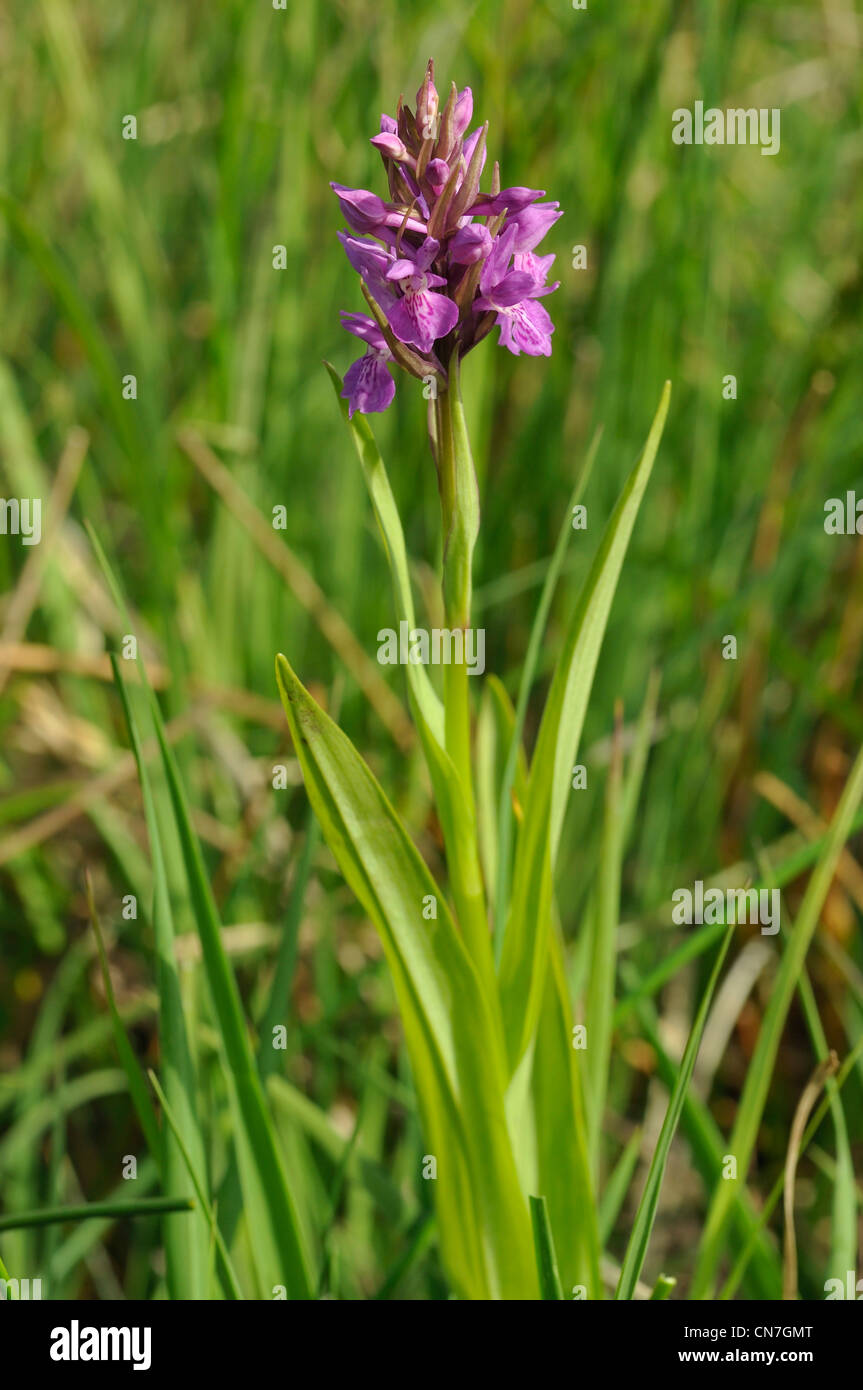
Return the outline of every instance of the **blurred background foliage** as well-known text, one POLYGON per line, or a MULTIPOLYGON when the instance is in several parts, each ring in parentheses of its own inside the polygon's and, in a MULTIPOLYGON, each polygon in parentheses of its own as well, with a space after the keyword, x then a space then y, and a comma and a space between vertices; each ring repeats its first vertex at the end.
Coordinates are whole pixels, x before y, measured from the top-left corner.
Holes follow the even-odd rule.
MULTIPOLYGON (((106 654, 124 634, 82 524, 90 522, 123 583, 177 749, 248 1010, 259 1019, 281 933, 296 932, 284 1070, 298 1111, 313 1106, 294 1165, 311 1203, 326 1212, 341 1145, 362 1117, 362 1158, 391 1203, 382 1210, 363 1181, 340 1188, 328 1237, 328 1288, 339 1297, 446 1296, 423 1218, 422 1146, 381 949, 317 842, 301 912, 290 892, 308 836, 307 806, 274 687, 273 654, 281 649, 373 765, 435 870, 441 846, 417 752, 393 699, 368 700, 356 678, 384 681, 404 708, 403 673, 376 666, 377 630, 392 623, 389 581, 361 478, 321 360, 345 370, 355 354, 337 312, 365 307, 335 237, 341 219, 328 180, 382 190, 381 167, 367 139, 434 55, 439 87, 470 84, 505 183, 541 187, 566 210, 548 239, 562 287, 548 303, 557 327, 552 360, 513 359, 489 340, 465 364, 465 389, 483 498, 475 622, 485 626, 487 663, 514 692, 542 579, 578 466, 598 425, 604 434, 585 498, 589 529, 574 534, 541 668, 550 672, 565 617, 667 378, 674 380, 672 412, 617 595, 584 734, 588 790, 573 796, 557 891, 565 934, 575 943, 593 884, 614 701, 620 697, 630 731, 654 667, 662 682, 646 782, 623 875, 620 951, 645 973, 681 941, 666 906, 673 890, 757 857, 789 833, 810 837, 833 809, 862 732, 863 539, 824 534, 824 502, 863 484, 861 300, 861 23, 852 1, 658 0, 572 9, 567 0, 438 0, 432 5, 353 0, 178 5, 14 0, 0 17, 0 276, 0 438, 2 495, 43 497, 43 545, 29 550, 7 536, 0 547, 0 1199, 6 1210, 105 1195, 142 1143, 113 1049, 82 882, 88 867, 110 941, 115 988, 141 1058, 158 1060, 149 905, 152 881, 140 796, 106 654), (781 152, 672 145, 671 112, 699 98, 708 105, 781 108, 781 152), (125 894, 138 895, 137 920, 122 918, 125 894), (287 789, 273 790, 273 765, 287 767, 287 789), (137 140, 121 138, 125 116, 137 117, 137 140), (574 246, 587 247, 587 269, 572 269, 574 246), (737 637, 737 660, 722 659, 725 636, 737 637), (737 400, 722 398, 726 375, 737 376, 737 400), (126 375, 137 377, 137 399, 122 398, 126 375)), ((15 1237, 15 1260, 37 1259, 56 1296, 146 1296, 161 1288, 156 1224, 104 1223, 15 1237)), ((402 379, 389 414, 372 420, 402 511, 418 592, 432 604, 440 544, 436 487, 419 387, 402 379)), ((863 1029, 860 871, 852 861, 829 895, 810 966, 828 1040, 845 1054, 863 1029)), ((617 1034, 608 1123, 609 1163, 642 1123, 654 1137, 663 1102, 651 1047, 631 1012, 617 1034)), ((788 1026, 762 1135, 757 1187, 781 1171, 792 1112, 814 1060, 798 1014, 788 1026)), ((656 1260, 683 1276, 706 1203, 682 1137, 655 1234, 656 1260)), ((716 1121, 729 1126, 772 974, 767 960, 741 999, 710 1096, 716 1121)), ((830 1188, 828 1161, 801 1165, 801 1288, 819 1297, 830 1188)), ((666 1044, 678 1056, 699 991, 700 965, 677 972, 657 998, 666 1044)), ((183 973, 204 1090, 214 1062, 193 944, 183 973)), ((862 1072, 842 1092, 858 1169, 863 1139, 862 1072)), ((785 889, 793 910, 806 875, 785 889)))

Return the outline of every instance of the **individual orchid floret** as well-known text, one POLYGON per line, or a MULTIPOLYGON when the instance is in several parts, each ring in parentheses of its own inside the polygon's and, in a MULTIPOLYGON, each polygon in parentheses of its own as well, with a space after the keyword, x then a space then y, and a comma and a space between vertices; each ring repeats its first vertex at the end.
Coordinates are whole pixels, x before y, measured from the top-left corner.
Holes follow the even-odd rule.
POLYGON ((387 363, 393 363, 414 377, 446 389, 450 370, 497 325, 500 329, 499 343, 514 354, 549 355, 553 325, 540 300, 558 287, 547 280, 554 257, 534 254, 544 236, 562 215, 556 202, 543 202, 544 191, 519 185, 502 189, 498 164, 494 163, 488 188, 480 189, 487 158, 487 123, 468 131, 474 116, 473 93, 452 84, 445 100, 438 94, 431 61, 418 90, 414 112, 401 99, 395 116, 381 115, 379 133, 370 137, 383 162, 389 194, 386 199, 371 191, 332 183, 350 232, 339 234, 349 261, 360 277, 373 317, 346 315, 343 324, 351 332, 374 325, 375 339, 366 337, 371 351, 349 370, 351 412, 384 410, 394 394, 387 363))
POLYGON ((480 278, 480 295, 474 304, 477 311, 495 313, 495 323, 501 330, 499 342, 517 356, 523 351, 530 356, 550 356, 553 325, 546 309, 535 301, 555 288, 544 284, 551 258, 531 257, 530 263, 509 267, 518 230, 514 225, 501 237, 484 265, 480 278))
POLYGON ((444 294, 435 292, 438 287, 447 287, 446 277, 431 272, 429 268, 440 250, 440 243, 429 236, 412 257, 396 260, 387 273, 387 280, 399 284, 404 292, 387 311, 388 323, 401 342, 417 347, 422 352, 431 352, 436 341, 445 337, 454 328, 459 316, 458 306, 444 294))
POLYGON ((365 315, 341 313, 342 327, 369 344, 369 349, 364 356, 354 362, 345 374, 342 395, 348 402, 348 414, 351 419, 356 409, 365 414, 382 412, 390 405, 395 393, 395 383, 386 366, 393 358, 382 333, 374 320, 365 315))

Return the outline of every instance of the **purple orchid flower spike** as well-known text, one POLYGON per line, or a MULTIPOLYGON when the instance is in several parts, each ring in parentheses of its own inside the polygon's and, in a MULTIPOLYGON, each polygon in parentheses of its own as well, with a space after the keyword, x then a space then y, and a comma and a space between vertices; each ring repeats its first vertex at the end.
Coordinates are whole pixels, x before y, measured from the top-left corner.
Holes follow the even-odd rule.
POLYGON ((515 354, 550 355, 553 324, 540 300, 558 287, 547 282, 554 256, 536 254, 539 244, 562 214, 556 202, 543 202, 544 191, 519 185, 502 189, 496 164, 490 192, 479 189, 486 160, 486 125, 467 131, 475 115, 472 89, 451 87, 445 100, 435 85, 433 64, 429 62, 412 111, 400 100, 396 116, 381 115, 379 132, 370 138, 384 164, 390 197, 336 183, 332 184, 350 231, 339 235, 350 263, 361 278, 374 316, 343 315, 344 328, 367 341, 370 351, 350 368, 344 382, 351 413, 385 410, 395 391, 387 364, 394 364, 427 383, 431 379, 445 388, 452 369, 497 324, 500 344, 515 354))

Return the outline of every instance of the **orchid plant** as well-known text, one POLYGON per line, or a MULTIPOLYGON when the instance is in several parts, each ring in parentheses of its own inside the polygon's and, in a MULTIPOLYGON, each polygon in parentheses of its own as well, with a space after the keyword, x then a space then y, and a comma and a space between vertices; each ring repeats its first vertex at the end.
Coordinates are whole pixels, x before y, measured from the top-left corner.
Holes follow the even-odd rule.
MULTIPOLYGON (((554 874, 573 766, 610 606, 665 421, 670 389, 666 383, 653 427, 607 527, 570 621, 529 767, 521 736, 544 626, 570 529, 568 509, 540 605, 515 710, 497 678, 487 677, 475 730, 465 661, 445 665, 440 693, 422 663, 406 665, 407 692, 443 832, 447 869, 447 888, 437 884, 381 786, 348 738, 312 699, 282 655, 276 659, 279 686, 311 803, 342 873, 380 933, 396 991, 418 1099, 442 1260, 457 1296, 473 1299, 540 1297, 556 1261, 564 1286, 602 1297, 597 1199, 598 1149, 604 1082, 596 1065, 604 1048, 578 1050, 554 893, 554 874)), ((400 515, 366 416, 387 409, 395 394, 394 368, 422 382, 440 494, 444 543, 442 590, 447 625, 455 632, 470 627, 473 553, 479 526, 479 498, 461 394, 460 361, 497 327, 500 345, 516 355, 548 356, 554 328, 542 300, 559 286, 547 281, 554 258, 536 251, 562 211, 539 190, 502 186, 497 163, 484 191, 487 125, 468 131, 473 115, 472 91, 453 85, 441 110, 430 61, 412 111, 403 101, 371 140, 382 156, 389 196, 332 184, 349 229, 339 235, 370 312, 342 314, 343 326, 367 346, 343 378, 330 368, 357 451, 391 571, 397 617, 414 629, 414 603, 400 515)))

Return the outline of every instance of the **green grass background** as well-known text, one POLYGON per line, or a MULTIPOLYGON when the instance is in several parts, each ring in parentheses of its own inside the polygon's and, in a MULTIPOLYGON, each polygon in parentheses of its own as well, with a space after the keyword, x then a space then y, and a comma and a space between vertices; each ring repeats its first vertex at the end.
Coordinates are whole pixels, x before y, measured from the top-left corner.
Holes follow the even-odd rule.
MULTIPOLYGON (((290 897, 308 832, 305 796, 276 699, 272 656, 282 649, 369 760, 434 868, 441 848, 417 754, 400 749, 317 622, 176 441, 193 426, 265 517, 286 506, 284 539, 373 660, 379 629, 392 623, 389 580, 362 482, 321 359, 344 371, 355 354, 337 312, 365 307, 334 235, 342 222, 328 180, 382 189, 379 161, 367 139, 434 55, 440 86, 469 84, 505 183, 542 187, 566 212, 548 238, 562 287, 547 303, 556 325, 552 360, 513 359, 489 339, 466 363, 464 384, 483 501, 475 621, 486 627, 486 662, 514 693, 544 572, 578 466, 598 424, 604 435, 586 495, 588 532, 574 534, 540 669, 547 678, 580 581, 668 378, 675 383, 672 412, 617 595, 582 742, 589 789, 572 797, 557 895, 577 980, 579 930, 594 880, 614 699, 634 722, 652 669, 661 672, 659 723, 622 878, 620 950, 644 974, 684 939, 663 909, 673 890, 759 855, 794 824, 752 781, 768 771, 819 816, 830 817, 860 738, 863 551, 859 538, 824 535, 824 502, 863 484, 860 229, 863 206, 859 16, 852 4, 733 3, 569 4, 517 0, 397 5, 390 0, 179 5, 45 1, 8 7, 0 47, 0 442, 2 495, 46 497, 73 428, 90 439, 67 516, 45 553, 1 538, 0 657, 0 1203, 7 1212, 120 1192, 121 1157, 144 1148, 112 1042, 82 881, 88 867, 109 939, 118 1001, 141 1059, 157 1063, 148 845, 135 776, 99 789, 129 745, 104 655, 124 634, 82 525, 89 521, 123 583, 168 719, 189 716, 176 747, 224 923, 237 928, 231 948, 248 1014, 260 1021, 282 932, 293 932, 282 1137, 307 1210, 324 1230, 322 1289, 338 1297, 445 1297, 420 1169, 421 1137, 381 951, 323 848, 315 844, 303 904, 290 897), (708 105, 781 107, 781 149, 674 147, 670 112, 701 97, 708 105), (24 633, 5 631, 26 560, 44 565, 24 633), (123 895, 139 896, 138 920, 122 919, 123 895), (272 767, 287 766, 289 788, 272 790, 272 767), (570 266, 576 244, 587 246, 588 269, 570 266), (721 658, 726 635, 737 636, 737 661, 721 658), (725 375, 737 376, 737 400, 722 399, 725 375), (137 116, 137 141, 120 136, 128 114, 137 116), (125 375, 137 377, 137 400, 122 399, 125 375), (287 269, 273 270, 273 246, 286 247, 287 269), (360 1123, 345 1173, 342 1147, 360 1123)), ((158 1224, 105 1220, 7 1236, 4 1263, 45 1275, 53 1297, 160 1296, 164 1291, 158 1224)), ((372 421, 402 512, 419 594, 430 592, 440 549, 437 495, 420 390, 404 378, 388 415, 372 421)), ((852 876, 831 889, 809 962, 827 1040, 845 1055, 863 1029, 859 891, 852 876)), ((610 1167, 663 1096, 649 1040, 632 1012, 615 1033, 605 1160, 610 1167)), ((816 1059, 797 1008, 786 1030, 761 1134, 753 1190, 765 1195, 782 1167, 793 1110, 816 1059)), ((647 1269, 687 1278, 707 1200, 683 1137, 674 1147, 679 1184, 665 1196, 647 1269)), ((833 1137, 828 1121, 801 1167, 801 1293, 819 1298, 827 1273, 833 1137)), ((741 1007, 708 1097, 720 1128, 729 1130, 771 979, 768 968, 741 1007)), ((657 996, 671 1053, 679 1055, 705 976, 689 964, 657 996)), ((181 975, 203 1098, 216 1084, 212 1026, 195 964, 181 975)), ((863 1072, 855 1070, 842 1092, 858 1172, 863 1138, 863 1072)), ((227 1158, 224 1125, 212 1125, 206 1160, 217 1183, 227 1158)), ((637 1180, 608 1240, 620 1257, 641 1183, 637 1180)), ((404 703, 401 671, 384 674, 404 703)), ((793 909, 805 879, 786 889, 793 909)))

